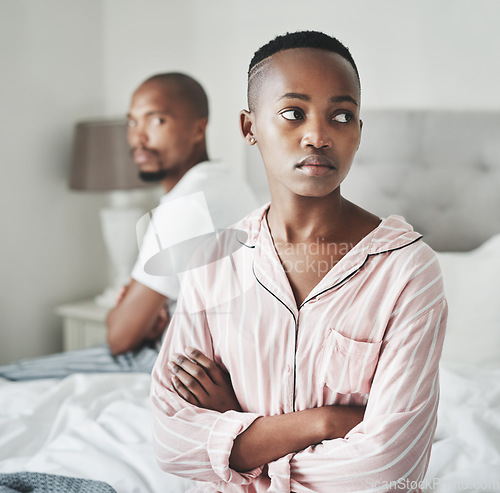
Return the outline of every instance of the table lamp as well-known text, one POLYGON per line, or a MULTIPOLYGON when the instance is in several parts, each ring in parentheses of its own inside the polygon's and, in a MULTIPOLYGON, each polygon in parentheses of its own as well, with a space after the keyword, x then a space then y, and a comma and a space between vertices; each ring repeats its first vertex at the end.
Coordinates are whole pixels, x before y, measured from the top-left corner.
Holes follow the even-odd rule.
POLYGON ((73 155, 70 182, 70 188, 74 190, 100 192, 109 192, 109 206, 100 210, 100 219, 104 242, 113 267, 114 275, 110 286, 94 300, 97 304, 107 307, 114 306, 119 289, 127 283, 137 255, 136 223, 144 212, 139 208, 132 205, 130 190, 143 188, 152 186, 141 181, 138 175, 138 171, 132 159, 126 137, 127 126, 125 121, 107 120, 77 122, 75 129, 73 155))

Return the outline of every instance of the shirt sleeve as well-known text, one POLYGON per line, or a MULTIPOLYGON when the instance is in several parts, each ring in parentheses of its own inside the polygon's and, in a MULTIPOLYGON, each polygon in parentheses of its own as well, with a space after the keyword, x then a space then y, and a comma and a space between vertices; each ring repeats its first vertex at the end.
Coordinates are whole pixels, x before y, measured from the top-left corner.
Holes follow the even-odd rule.
POLYGON ((144 269, 144 262, 139 255, 131 274, 132 278, 147 287, 157 292, 170 299, 175 300, 178 298, 179 292, 179 281, 177 276, 162 276, 158 275, 156 276, 146 273, 144 269))
MULTIPOLYGON (((139 253, 132 271, 131 277, 138 282, 170 299, 177 300, 179 293, 179 283, 177 275, 153 275, 146 272, 145 265, 153 256, 159 252, 158 242, 152 225, 152 221, 149 214, 145 214, 137 223, 137 234, 140 241, 139 253)), ((156 210, 162 207, 162 203, 156 210)))
POLYGON ((244 473, 239 473, 229 467, 229 458, 235 438, 252 424, 261 414, 229 411, 222 413, 197 407, 186 402, 175 392, 170 380, 171 376, 167 364, 172 353, 176 352, 183 353, 187 345, 195 347, 214 360, 214 353, 204 311, 201 307, 201 302, 190 276, 186 276, 176 311, 168 330, 152 374, 151 396, 153 417, 153 438, 156 457, 160 467, 167 472, 194 480, 211 482, 216 484, 227 483, 242 485, 249 483, 261 474, 263 468, 257 468, 244 473))
POLYGON ((438 263, 433 261, 430 266, 415 273, 403 289, 391 316, 382 345, 367 404, 363 422, 350 431, 344 439, 329 440, 308 448, 294 455, 290 462, 291 486, 292 491, 337 492, 421 491, 426 472, 436 425, 439 396, 438 368, 444 337, 447 315, 447 307, 443 292, 441 275, 438 263))

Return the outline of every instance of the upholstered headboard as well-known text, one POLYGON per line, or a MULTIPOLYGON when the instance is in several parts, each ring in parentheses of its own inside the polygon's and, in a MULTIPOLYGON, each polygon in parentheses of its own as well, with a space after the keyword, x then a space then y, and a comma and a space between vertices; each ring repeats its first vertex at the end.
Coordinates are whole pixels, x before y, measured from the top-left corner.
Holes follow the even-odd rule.
MULTIPOLYGON (((342 186, 343 196, 382 217, 392 214, 399 214, 405 217, 435 250, 469 250, 479 245, 494 234, 500 232, 500 113, 478 112, 373 110, 362 112, 364 125, 361 145, 350 173, 342 186)), ((247 150, 247 178, 263 202, 269 198, 266 177, 258 150, 253 147, 247 150)))

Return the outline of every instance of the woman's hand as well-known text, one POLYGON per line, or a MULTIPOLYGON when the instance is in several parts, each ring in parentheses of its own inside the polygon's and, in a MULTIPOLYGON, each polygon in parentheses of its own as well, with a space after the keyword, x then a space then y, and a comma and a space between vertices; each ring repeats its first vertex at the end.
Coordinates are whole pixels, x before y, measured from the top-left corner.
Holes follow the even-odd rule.
POLYGON ((173 375, 171 381, 178 395, 191 404, 208 409, 220 412, 231 410, 242 411, 235 395, 231 382, 230 376, 199 351, 192 348, 186 348, 186 355, 174 354, 168 364, 173 375))

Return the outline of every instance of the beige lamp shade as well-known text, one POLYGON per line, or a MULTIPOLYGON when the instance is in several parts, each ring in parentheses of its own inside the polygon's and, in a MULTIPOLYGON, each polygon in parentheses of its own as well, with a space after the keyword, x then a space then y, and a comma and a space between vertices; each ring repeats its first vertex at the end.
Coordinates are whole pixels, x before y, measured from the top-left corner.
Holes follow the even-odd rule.
POLYGON ((152 184, 142 182, 138 176, 138 170, 131 156, 127 139, 127 125, 125 121, 117 121, 101 120, 80 122, 76 124, 75 130, 70 188, 76 190, 100 191, 123 190, 148 187, 152 184))

